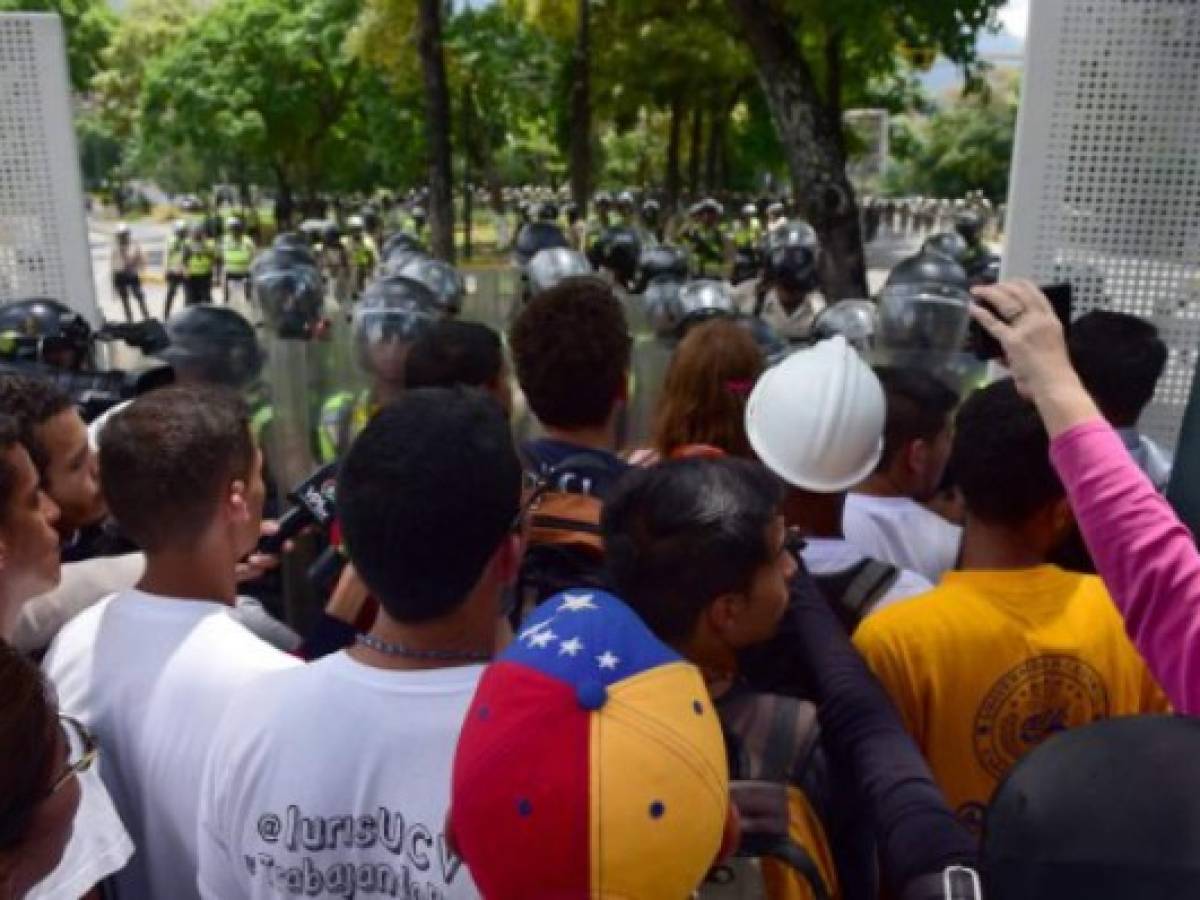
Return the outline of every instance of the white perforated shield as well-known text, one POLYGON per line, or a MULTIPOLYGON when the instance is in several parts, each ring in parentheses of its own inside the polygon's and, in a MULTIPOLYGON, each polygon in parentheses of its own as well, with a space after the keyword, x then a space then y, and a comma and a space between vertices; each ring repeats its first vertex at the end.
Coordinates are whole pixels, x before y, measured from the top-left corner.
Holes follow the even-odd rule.
POLYGON ((1004 259, 1004 273, 1047 282, 1066 279, 1073 282, 1076 316, 1098 307, 1136 314, 1154 321, 1170 348, 1169 364, 1153 404, 1142 421, 1145 431, 1174 448, 1197 359, 1200 336, 1200 2, 1172 0, 1038 0, 1031 8, 1004 259))
POLYGON ((98 324, 99 316, 93 284, 79 162, 71 114, 71 100, 62 27, 57 15, 0 14, 0 303, 31 297, 57 298, 98 324))

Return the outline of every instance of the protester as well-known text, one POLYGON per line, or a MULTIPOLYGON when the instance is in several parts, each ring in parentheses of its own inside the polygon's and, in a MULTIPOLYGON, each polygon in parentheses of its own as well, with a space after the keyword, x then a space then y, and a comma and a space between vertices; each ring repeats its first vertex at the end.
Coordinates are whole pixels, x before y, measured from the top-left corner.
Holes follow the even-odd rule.
POLYGON ((881 367, 876 371, 884 390, 887 406, 883 454, 874 472, 848 495, 842 521, 848 542, 869 555, 917 573, 935 585, 944 573, 955 567, 961 542, 961 530, 923 505, 937 495, 949 459, 952 436, 952 414, 959 401, 956 394, 931 373, 915 369, 881 367))
MULTIPOLYGON (((72 824, 81 801, 80 774, 89 768, 96 757, 88 732, 73 720, 59 717, 52 692, 36 666, 0 640, 0 899, 20 900, 59 865, 72 830, 72 824)), ((88 884, 68 896, 78 897, 92 885, 88 884)), ((6 568, 0 575, 7 588, 9 573, 6 568)))
POLYGON ((63 708, 93 729, 106 750, 105 782, 138 849, 131 863, 116 876, 118 891, 132 897, 194 897, 200 776, 215 728, 235 689, 258 675, 300 664, 252 635, 228 614, 236 596, 236 566, 258 541, 264 490, 260 454, 252 441, 245 405, 235 396, 213 388, 174 387, 153 392, 137 400, 107 423, 100 451, 101 480, 108 505, 121 527, 146 552, 146 570, 138 585, 90 608, 64 626, 43 664, 59 693, 63 708))
POLYGON ((1070 528, 1071 514, 1064 491, 1048 460, 1048 441, 1033 405, 1019 396, 1012 381, 1002 381, 974 393, 958 414, 952 464, 967 507, 960 571, 948 573, 935 591, 884 611, 865 621, 854 641, 894 701, 958 816, 978 833, 988 798, 1015 762, 1054 733, 1104 718, 1165 710, 1166 700, 1127 638, 1101 580, 1046 564, 1070 528))
POLYGON ((454 763, 450 835, 487 900, 582 897, 653 900, 690 897, 713 865, 734 845, 734 823, 730 812, 725 750, 700 674, 655 638, 622 602, 606 592, 558 594, 535 611, 525 630, 484 673, 463 725, 454 763))
POLYGON ((607 557, 615 588, 658 637, 699 668, 715 701, 730 755, 730 772, 736 803, 739 783, 770 784, 788 815, 774 828, 764 828, 749 815, 743 827, 747 848, 774 840, 788 847, 793 861, 763 852, 762 875, 767 898, 840 896, 826 824, 833 815, 831 790, 811 704, 756 692, 738 678, 738 653, 774 637, 788 602, 788 582, 798 570, 796 560, 786 548, 781 486, 771 474, 756 463, 730 459, 693 459, 666 463, 628 475, 606 501, 602 526, 607 557))
POLYGON ((1170 479, 1172 463, 1170 455, 1149 437, 1139 432, 1137 424, 1152 399, 1166 364, 1168 352, 1154 325, 1136 316, 1097 309, 1072 322, 1069 347, 1072 364, 1105 417, 1114 427, 1136 462, 1159 491, 1165 491, 1170 479))
POLYGON ((1200 682, 1195 662, 1200 659, 1200 557, 1191 534, 1131 458, 1122 439, 1105 420, 1071 365, 1061 327, 1047 298, 1027 281, 1013 281, 975 291, 992 309, 976 305, 971 314, 1001 343, 1018 388, 1035 404, 1049 434, 1051 456, 1099 572, 1125 620, 1126 628, 1177 712, 1193 716, 1200 711, 1200 682))
POLYGON ((513 325, 510 338, 518 382, 546 437, 525 443, 520 450, 528 465, 538 474, 556 473, 561 488, 602 497, 629 466, 615 454, 617 418, 627 399, 632 344, 622 308, 608 283, 592 275, 568 278, 532 299, 522 310, 513 325), (587 472, 561 466, 566 459, 587 459, 587 472))
POLYGON ((744 424, 746 401, 765 365, 763 355, 748 330, 731 321, 715 320, 693 328, 676 349, 666 375, 655 418, 652 453, 642 455, 641 462, 698 454, 726 454, 753 459, 744 424))
POLYGON ((235 699, 215 737, 212 757, 204 778, 200 834, 200 891, 207 898, 275 897, 299 876, 310 893, 344 894, 371 884, 379 894, 454 897, 478 896, 468 874, 446 846, 443 830, 450 795, 450 762, 464 715, 485 663, 495 652, 504 589, 514 581, 522 553, 519 526, 521 468, 500 406, 480 392, 428 388, 411 392, 373 418, 342 464, 338 485, 339 513, 352 563, 382 608, 373 628, 352 647, 301 669, 268 677, 246 688, 235 699), (287 836, 297 827, 307 835, 302 845, 287 836))
POLYGON ((0 415, 0 634, 6 641, 11 634, 23 604, 33 597, 55 586, 60 577, 59 539, 54 527, 59 515, 57 506, 41 487, 37 471, 26 449, 19 439, 18 422, 7 415, 0 415))
MULTIPOLYGON (((0 738, 27 741, 41 739, 35 730, 9 731, 29 725, 30 703, 37 700, 28 692, 34 688, 45 695, 40 676, 32 683, 7 649, 25 605, 57 584, 60 572, 56 505, 40 487, 37 471, 19 437, 17 421, 0 416, 0 644, 4 644, 4 667, 9 671, 0 682, 4 689, 13 691, 0 706, 0 716, 18 717, 0 728, 0 738)), ((18 863, 0 861, 0 880, 7 874, 9 895, 51 898, 82 895, 126 863, 134 849, 95 770, 82 775, 66 821, 68 827, 78 811, 76 830, 68 846, 69 827, 61 836, 62 847, 53 839, 13 854, 18 863)), ((16 803, 6 821, 0 857, 23 842, 23 826, 30 826, 28 804, 39 800, 22 793, 28 786, 45 782, 31 777, 24 767, 37 762, 48 764, 48 752, 25 744, 11 748, 27 755, 18 762, 7 752, 0 771, 21 787, 4 786, 0 803, 16 803)), ((47 801, 49 821, 56 821, 53 809, 65 814, 66 797, 47 801)))
POLYGON ((409 351, 405 366, 405 384, 408 389, 461 386, 479 388, 488 392, 501 406, 507 416, 511 417, 512 409, 511 380, 500 337, 494 330, 480 323, 447 320, 436 324, 430 331, 418 338, 409 351))
POLYGON ((20 430, 20 438, 37 468, 44 490, 59 509, 57 527, 64 543, 63 558, 67 562, 131 549, 109 531, 101 527, 107 517, 107 507, 100 487, 97 457, 89 443, 87 427, 70 398, 47 379, 0 372, 0 411, 15 418, 20 430))
POLYGON ((804 539, 803 561, 851 629, 874 610, 927 591, 932 585, 918 574, 872 559, 844 538, 843 514, 847 492, 875 470, 884 450, 885 398, 877 377, 840 335, 795 353, 760 377, 746 408, 746 432, 757 457, 789 486, 783 507, 787 524, 804 539))

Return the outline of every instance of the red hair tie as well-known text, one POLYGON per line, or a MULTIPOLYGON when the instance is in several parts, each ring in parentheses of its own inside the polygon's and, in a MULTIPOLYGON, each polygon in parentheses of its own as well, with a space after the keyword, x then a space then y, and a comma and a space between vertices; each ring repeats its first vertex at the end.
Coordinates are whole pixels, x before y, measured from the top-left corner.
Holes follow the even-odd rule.
POLYGON ((752 392, 754 384, 753 380, 749 379, 741 380, 730 380, 726 382, 725 386, 728 391, 733 394, 740 397, 746 397, 752 392))

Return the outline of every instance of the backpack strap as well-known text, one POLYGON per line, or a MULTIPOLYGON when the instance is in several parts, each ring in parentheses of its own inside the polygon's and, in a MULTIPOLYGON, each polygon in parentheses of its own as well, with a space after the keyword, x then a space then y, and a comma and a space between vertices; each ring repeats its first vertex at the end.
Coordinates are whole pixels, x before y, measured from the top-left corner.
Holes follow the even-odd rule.
POLYGON ((829 891, 815 862, 804 847, 791 839, 789 826, 788 785, 776 782, 736 781, 730 784, 731 798, 738 812, 742 831, 737 855, 774 858, 788 865, 800 873, 808 884, 816 900, 829 900, 829 891))
POLYGON ((897 567, 871 559, 865 559, 845 571, 814 576, 815 581, 848 631, 852 633, 857 626, 899 578, 900 571, 897 567))
POLYGON ((872 559, 866 559, 860 565, 856 574, 840 599, 841 605, 853 618, 854 622, 860 622, 899 578, 900 571, 897 567, 872 559))

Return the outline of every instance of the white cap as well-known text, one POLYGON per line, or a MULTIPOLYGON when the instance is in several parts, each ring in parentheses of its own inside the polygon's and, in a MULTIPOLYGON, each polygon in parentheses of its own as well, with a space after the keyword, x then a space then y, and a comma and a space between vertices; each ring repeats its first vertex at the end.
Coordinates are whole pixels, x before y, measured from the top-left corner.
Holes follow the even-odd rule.
POLYGON ((125 223, 119 223, 116 229, 116 234, 119 236, 129 235, 131 232, 129 225, 125 223))
POLYGON ((745 423, 750 444, 761 461, 779 477, 796 487, 817 493, 839 493, 851 489, 874 471, 882 455, 886 410, 885 394, 876 375, 841 335, 796 352, 761 376, 747 404, 745 423))

